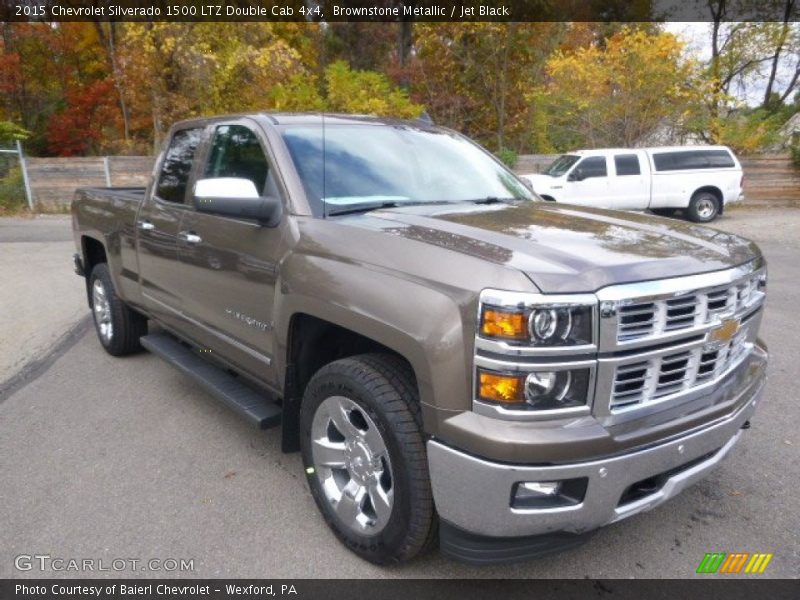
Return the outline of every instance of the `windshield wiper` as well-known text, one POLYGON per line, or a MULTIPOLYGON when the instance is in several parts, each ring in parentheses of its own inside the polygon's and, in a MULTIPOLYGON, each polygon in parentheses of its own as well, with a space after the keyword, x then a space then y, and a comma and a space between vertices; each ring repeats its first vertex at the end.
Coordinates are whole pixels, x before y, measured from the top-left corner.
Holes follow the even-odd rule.
POLYGON ((493 196, 487 196, 487 197, 471 200, 469 201, 475 204, 486 204, 507 203, 512 202, 518 200, 518 198, 508 197, 504 198, 493 196))
POLYGON ((340 208, 331 210, 326 212, 327 216, 353 214, 375 210, 383 208, 391 208, 399 206, 402 203, 394 201, 384 201, 382 202, 358 203, 348 206, 344 206, 340 208))
POLYGON ((444 201, 375 201, 373 202, 362 202, 341 206, 335 209, 325 212, 327 216, 336 216, 368 212, 385 208, 393 208, 409 206, 436 205, 449 204, 450 202, 444 201))

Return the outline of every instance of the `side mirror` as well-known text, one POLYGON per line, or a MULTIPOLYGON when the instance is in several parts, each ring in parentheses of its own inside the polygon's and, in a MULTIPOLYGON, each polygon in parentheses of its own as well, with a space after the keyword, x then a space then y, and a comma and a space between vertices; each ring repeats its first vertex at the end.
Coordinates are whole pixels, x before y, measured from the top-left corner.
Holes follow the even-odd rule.
POLYGON ((577 168, 571 172, 567 178, 567 181, 582 181, 584 178, 583 174, 580 168, 577 168))
POLYGON ((198 180, 195 185, 194 194, 195 208, 200 212, 245 219, 253 219, 268 227, 274 227, 279 223, 282 210, 280 199, 273 196, 259 196, 256 186, 252 181, 245 178, 223 177, 198 180))

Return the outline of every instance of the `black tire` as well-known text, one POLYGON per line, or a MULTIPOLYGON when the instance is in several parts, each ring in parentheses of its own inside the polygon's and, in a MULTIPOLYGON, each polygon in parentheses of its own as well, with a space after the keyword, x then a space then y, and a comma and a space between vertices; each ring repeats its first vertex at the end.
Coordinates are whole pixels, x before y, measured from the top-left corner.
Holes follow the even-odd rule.
POLYGON ((707 191, 698 191, 692 197, 687 212, 688 218, 692 221, 702 223, 707 223, 713 221, 720 213, 720 200, 714 193, 707 191))
POLYGON ((99 340, 106 351, 113 356, 121 356, 141 351, 140 338, 147 333, 147 320, 144 316, 130 308, 119 298, 116 292, 106 263, 99 263, 93 267, 89 279, 89 294, 95 327, 99 340), (99 312, 96 308, 95 285, 102 285, 108 305, 107 317, 111 329, 103 329, 99 312))
MULTIPOLYGON (((342 543, 364 559, 377 564, 401 563, 411 559, 431 546, 437 535, 438 521, 435 513, 422 428, 419 401, 413 373, 407 363, 396 357, 380 354, 364 354, 335 361, 321 368, 306 386, 300 413, 300 437, 302 456, 311 492, 325 520, 342 543), (373 535, 361 533, 346 525, 336 514, 332 504, 327 498, 313 459, 312 424, 318 409, 325 400, 337 397, 349 399, 358 407, 347 416, 352 422, 353 416, 360 409, 377 427, 389 456, 393 502, 388 520, 381 530, 373 535)), ((340 469, 341 476, 347 477, 347 471, 340 469)))

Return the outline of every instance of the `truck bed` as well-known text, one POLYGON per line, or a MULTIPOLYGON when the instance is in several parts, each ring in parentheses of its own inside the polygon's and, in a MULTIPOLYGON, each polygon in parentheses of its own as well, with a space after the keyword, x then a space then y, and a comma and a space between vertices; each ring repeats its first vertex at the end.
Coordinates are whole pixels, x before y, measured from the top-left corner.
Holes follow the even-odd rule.
POLYGON ((76 189, 76 197, 81 195, 95 198, 100 197, 104 198, 126 200, 134 201, 138 204, 143 199, 146 192, 146 187, 81 187, 76 189))

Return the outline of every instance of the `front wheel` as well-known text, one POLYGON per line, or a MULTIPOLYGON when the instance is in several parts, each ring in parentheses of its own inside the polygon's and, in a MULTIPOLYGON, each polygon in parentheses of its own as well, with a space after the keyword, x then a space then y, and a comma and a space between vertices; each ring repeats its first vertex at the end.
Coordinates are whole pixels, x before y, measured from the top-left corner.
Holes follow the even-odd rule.
POLYGON ((436 522, 416 388, 410 367, 400 359, 383 354, 366 354, 336 361, 321 368, 310 381, 303 396, 300 418, 302 455, 312 495, 327 523, 343 544, 365 559, 377 564, 397 563, 409 560, 428 547, 436 537, 436 522))
POLYGON ((91 304, 95 327, 99 340, 106 351, 113 356, 121 356, 141 350, 140 337, 147 333, 147 321, 145 317, 127 306, 117 295, 106 263, 99 263, 92 269, 89 280, 91 304))
POLYGON ((688 208, 688 215, 689 219, 695 222, 706 223, 713 221, 718 215, 720 211, 720 201, 716 195, 710 192, 698 192, 693 195, 688 208))

